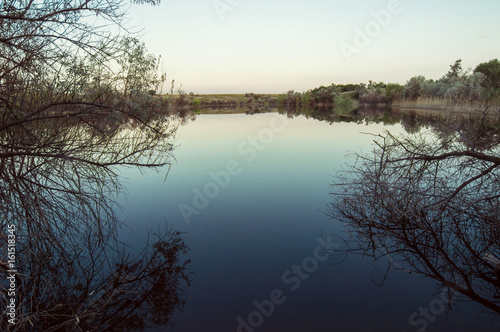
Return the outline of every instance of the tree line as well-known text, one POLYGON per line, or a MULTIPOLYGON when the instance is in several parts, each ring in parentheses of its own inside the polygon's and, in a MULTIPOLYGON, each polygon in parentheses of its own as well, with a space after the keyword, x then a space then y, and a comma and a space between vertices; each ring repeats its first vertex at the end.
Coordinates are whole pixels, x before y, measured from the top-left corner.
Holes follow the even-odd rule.
POLYGON ((462 66, 462 60, 460 59, 451 65, 449 71, 438 80, 428 79, 422 75, 418 75, 411 78, 405 84, 377 82, 371 81, 367 84, 363 83, 355 84, 332 84, 328 86, 322 86, 300 93, 292 90, 278 97, 277 105, 287 107, 303 107, 351 105, 355 102, 374 104, 389 104, 404 101, 416 101, 420 98, 446 99, 454 103, 464 103, 483 102, 497 103, 500 95, 500 62, 497 58, 477 65, 474 69, 464 70, 462 66))

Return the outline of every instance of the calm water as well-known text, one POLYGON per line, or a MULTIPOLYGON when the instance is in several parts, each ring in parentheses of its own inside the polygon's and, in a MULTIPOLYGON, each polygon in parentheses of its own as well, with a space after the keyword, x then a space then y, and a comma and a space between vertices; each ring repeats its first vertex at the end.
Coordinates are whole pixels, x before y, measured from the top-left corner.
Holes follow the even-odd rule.
POLYGON ((382 288, 379 284, 383 279, 378 270, 383 270, 387 261, 374 262, 349 254, 342 263, 339 256, 326 256, 324 246, 332 253, 344 249, 338 237, 345 236, 343 226, 326 215, 327 204, 331 203, 330 186, 338 171, 346 161, 349 151, 368 151, 371 147, 372 137, 363 133, 379 134, 388 129, 393 133, 405 132, 401 125, 341 123, 330 124, 301 116, 291 119, 276 113, 259 114, 201 115, 179 128, 174 162, 165 180, 166 171, 141 173, 132 169, 121 169, 127 193, 120 201, 130 227, 123 229, 123 240, 140 245, 149 229, 154 231, 156 224, 166 222, 176 230, 183 231, 190 250, 188 257, 192 261, 189 266, 194 284, 188 288, 186 309, 174 317, 174 331, 415 331, 425 328, 429 331, 497 331, 492 322, 492 316, 481 314, 481 307, 473 303, 455 303, 451 312, 443 312, 437 282, 400 271, 391 271, 382 288))

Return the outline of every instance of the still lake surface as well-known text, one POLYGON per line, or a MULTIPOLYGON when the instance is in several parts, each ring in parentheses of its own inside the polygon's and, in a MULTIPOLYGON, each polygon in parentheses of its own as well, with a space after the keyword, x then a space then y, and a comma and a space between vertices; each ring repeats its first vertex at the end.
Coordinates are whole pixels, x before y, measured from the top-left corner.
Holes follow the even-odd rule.
POLYGON ((401 124, 387 125, 380 123, 329 123, 302 116, 291 118, 275 112, 254 115, 238 114, 197 115, 195 119, 179 127, 174 154, 175 158, 166 178, 167 170, 140 172, 129 167, 120 170, 127 193, 120 198, 120 216, 127 219, 128 228, 122 228, 122 239, 133 246, 140 247, 148 231, 165 222, 175 230, 181 231, 190 250, 186 258, 192 260, 188 267, 193 283, 187 290, 185 311, 174 314, 174 331, 416 331, 425 328, 429 331, 499 331, 493 316, 484 313, 477 303, 454 303, 451 311, 442 311, 441 293, 436 281, 393 269, 381 288, 379 284, 384 279, 378 271, 383 271, 388 261, 375 262, 357 255, 337 256, 326 256, 325 245, 331 254, 343 248, 341 238, 346 236, 344 226, 327 215, 327 206, 335 200, 329 195, 335 177, 349 158, 349 152, 371 151, 373 138, 365 133, 379 134, 387 130, 395 134, 406 132, 401 124))

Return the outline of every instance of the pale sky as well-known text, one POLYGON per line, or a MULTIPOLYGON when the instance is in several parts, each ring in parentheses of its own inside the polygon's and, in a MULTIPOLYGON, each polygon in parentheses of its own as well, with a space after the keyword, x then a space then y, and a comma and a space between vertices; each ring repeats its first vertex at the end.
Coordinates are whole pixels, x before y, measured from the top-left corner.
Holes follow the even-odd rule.
POLYGON ((421 74, 429 78, 439 79, 457 59, 462 59, 464 68, 474 68, 477 64, 500 57, 500 0, 467 1, 463 0, 357 0, 350 1, 324 0, 297 1, 289 0, 163 0, 159 6, 132 5, 130 9, 131 23, 141 28, 140 36, 151 53, 162 56, 163 69, 167 73, 169 81, 173 79, 187 92, 202 93, 282 93, 292 89, 301 92, 323 85, 374 81, 405 83, 410 77, 421 74))

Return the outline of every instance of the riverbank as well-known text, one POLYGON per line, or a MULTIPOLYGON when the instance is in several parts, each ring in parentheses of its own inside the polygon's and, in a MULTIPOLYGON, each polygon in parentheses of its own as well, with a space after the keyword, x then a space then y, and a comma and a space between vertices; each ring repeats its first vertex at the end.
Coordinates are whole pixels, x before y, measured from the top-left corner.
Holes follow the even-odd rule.
POLYGON ((253 93, 237 94, 196 94, 165 95, 164 98, 170 98, 170 104, 175 108, 185 108, 196 113, 213 114, 236 113, 261 113, 270 111, 274 109, 317 109, 344 108, 352 111, 359 108, 390 108, 399 113, 412 113, 424 116, 456 116, 475 117, 484 113, 488 108, 488 116, 500 118, 500 102, 495 100, 489 104, 482 102, 457 103, 445 98, 418 98, 414 100, 406 99, 395 100, 391 103, 383 102, 363 102, 353 98, 352 93, 341 93, 335 98, 333 103, 323 103, 310 99, 297 97, 297 93, 291 94, 257 94, 253 93))

